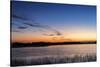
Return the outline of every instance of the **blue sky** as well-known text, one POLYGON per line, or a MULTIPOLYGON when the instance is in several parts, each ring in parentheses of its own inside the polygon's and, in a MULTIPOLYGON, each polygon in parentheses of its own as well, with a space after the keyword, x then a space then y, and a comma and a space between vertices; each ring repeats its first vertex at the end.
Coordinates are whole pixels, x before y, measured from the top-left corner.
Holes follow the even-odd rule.
MULTIPOLYGON (((60 32, 65 35, 67 33, 73 33, 78 32, 76 33, 82 32, 82 31, 86 33, 86 32, 95 33, 96 36, 96 6, 79 5, 66 4, 62 4, 48 3, 31 2, 16 1, 12 1, 12 16, 12 21, 10 22, 14 23, 13 25, 12 23, 12 28, 13 30, 24 31, 25 33, 30 32, 28 33, 32 33, 32 35, 36 35, 34 32, 34 34, 30 31, 33 31, 28 29, 35 29, 33 30, 38 31, 39 34, 41 34, 41 31, 38 29, 41 29, 43 34, 44 27, 45 28, 49 30, 46 30, 46 34, 51 31, 51 32, 55 33, 54 31, 60 32), (34 24, 38 25, 37 27, 35 26, 34 28, 31 26, 24 23, 26 23, 34 24), (22 30, 23 29, 18 29, 18 26, 21 26, 28 27, 26 28, 22 30), (15 15, 18 17, 14 17, 13 15, 15 15), (16 25, 14 25, 15 23, 16 25)), ((20 35, 22 33, 15 32, 16 36, 20 35)), ((93 35, 94 37, 94 34, 93 35)))

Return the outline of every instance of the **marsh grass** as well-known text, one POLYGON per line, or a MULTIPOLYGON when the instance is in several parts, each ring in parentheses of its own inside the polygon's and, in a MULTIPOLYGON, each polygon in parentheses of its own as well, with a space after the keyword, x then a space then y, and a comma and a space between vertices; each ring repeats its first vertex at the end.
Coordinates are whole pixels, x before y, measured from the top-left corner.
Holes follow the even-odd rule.
POLYGON ((18 59, 15 59, 11 60, 11 66, 20 66, 33 65, 39 65, 50 64, 54 64, 65 63, 69 63, 82 62, 89 62, 96 61, 96 56, 94 55, 87 55, 83 56, 79 55, 75 55, 72 57, 68 56, 70 57, 66 56, 59 57, 61 56, 52 57, 54 56, 50 57, 51 56, 44 57, 34 58, 30 57, 18 59))

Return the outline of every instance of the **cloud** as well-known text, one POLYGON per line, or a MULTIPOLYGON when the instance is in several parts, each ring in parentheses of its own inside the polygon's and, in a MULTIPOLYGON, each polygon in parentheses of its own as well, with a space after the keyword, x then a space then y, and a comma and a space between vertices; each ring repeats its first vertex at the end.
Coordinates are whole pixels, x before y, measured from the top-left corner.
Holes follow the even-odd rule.
POLYGON ((62 35, 62 33, 56 30, 53 32, 57 33, 55 34, 59 36, 62 35))
POLYGON ((68 38, 64 38, 63 36, 59 39, 63 40, 72 41, 72 39, 68 38))
POLYGON ((12 32, 22 32, 17 30, 16 30, 12 30, 12 32))
POLYGON ((54 34, 44 34, 42 35, 49 36, 54 36, 54 34))
POLYGON ((29 27, 20 26, 17 28, 22 29, 27 29, 29 27))
POLYGON ((11 22, 10 24, 13 25, 18 26, 20 26, 16 24, 11 22))
POLYGON ((27 23, 23 23, 32 27, 34 27, 41 28, 49 30, 53 32, 57 35, 59 36, 63 34, 62 33, 54 29, 49 26, 45 25, 33 24, 27 23))
POLYGON ((53 40, 57 40, 66 41, 71 41, 73 40, 69 38, 65 38, 62 36, 58 37, 52 37, 53 40))
POLYGON ((57 37, 53 37, 52 40, 57 40, 57 37))
MULTIPOLYGON (((25 21, 26 21, 28 22, 23 22, 21 23, 30 27, 32 27, 41 28, 52 32, 56 35, 59 36, 63 34, 57 30, 56 30, 53 28, 47 25, 39 24, 40 23, 35 23, 34 21, 27 18, 20 16, 14 15, 11 17, 25 21), (31 23, 30 24, 30 22, 31 22, 31 23)), ((20 29, 27 29, 29 27, 17 27, 20 29)), ((53 36, 53 34, 49 34, 48 36, 53 36)))
POLYGON ((38 24, 26 23, 24 22, 23 24, 33 27, 35 27, 46 28, 43 26, 38 24))
POLYGON ((13 18, 16 18, 22 20, 30 20, 21 16, 13 15, 13 18))

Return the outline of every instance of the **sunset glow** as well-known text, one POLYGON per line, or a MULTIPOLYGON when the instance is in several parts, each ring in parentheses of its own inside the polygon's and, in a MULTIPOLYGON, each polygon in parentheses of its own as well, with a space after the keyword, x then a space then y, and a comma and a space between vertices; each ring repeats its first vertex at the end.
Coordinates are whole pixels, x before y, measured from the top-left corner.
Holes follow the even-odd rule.
POLYGON ((36 3, 26 2, 17 2, 17 1, 12 3, 12 19, 11 21, 12 25, 12 29, 11 33, 12 33, 11 41, 14 42, 67 42, 84 41, 96 41, 96 10, 95 6, 89 6, 73 5, 69 5, 61 4, 63 5, 57 4, 36 3))

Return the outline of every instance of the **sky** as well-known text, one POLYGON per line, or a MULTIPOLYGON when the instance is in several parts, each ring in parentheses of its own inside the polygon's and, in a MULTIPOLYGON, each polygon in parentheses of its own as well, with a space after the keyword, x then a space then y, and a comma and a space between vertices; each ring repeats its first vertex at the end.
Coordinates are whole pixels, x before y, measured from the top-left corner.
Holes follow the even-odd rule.
POLYGON ((48 42, 55 42, 78 41, 95 41, 96 39, 96 6, 83 5, 67 4, 48 3, 36 2, 32 2, 16 1, 12 1, 11 8, 11 28, 12 38, 12 42, 41 42, 39 41, 48 42))

